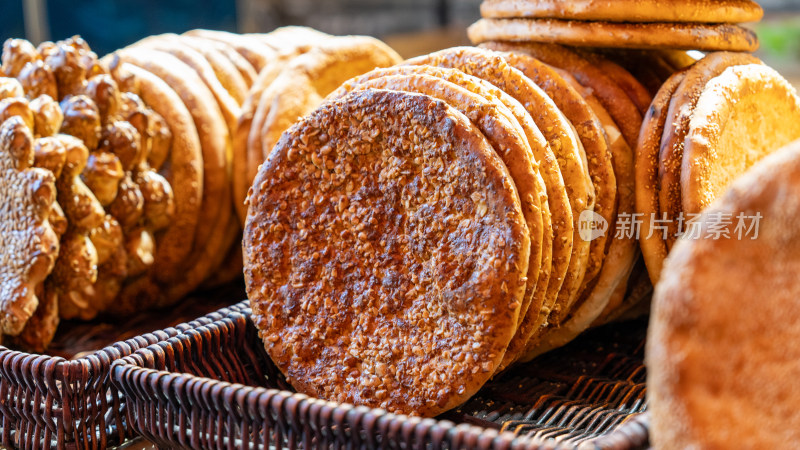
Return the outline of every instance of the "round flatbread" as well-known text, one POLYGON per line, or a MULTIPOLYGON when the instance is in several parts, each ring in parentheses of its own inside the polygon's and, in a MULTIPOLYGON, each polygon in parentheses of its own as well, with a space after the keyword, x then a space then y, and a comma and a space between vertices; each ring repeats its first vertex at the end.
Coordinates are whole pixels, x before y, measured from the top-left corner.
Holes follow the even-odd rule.
MULTIPOLYGON (((582 211, 593 208, 594 197, 593 186, 584 165, 586 157, 578 137, 568 120, 558 109, 553 100, 520 71, 510 66, 499 53, 468 47, 458 47, 407 60, 405 64, 416 65, 428 65, 458 69, 489 82, 510 95, 524 106, 549 143, 558 163, 570 206, 569 216, 559 203, 550 203, 552 223, 554 232, 553 264, 547 298, 555 294, 556 300, 552 309, 546 312, 554 317, 563 309, 569 309, 582 282, 589 254, 590 243, 579 238, 579 222, 582 211), (570 243, 568 230, 572 237, 570 243)), ((546 169, 542 175, 545 179, 556 175, 546 169)))
POLYGON ((635 146, 640 130, 642 118, 636 106, 614 80, 597 67, 574 51, 559 45, 529 42, 525 43, 500 43, 494 42, 481 45, 494 50, 527 54, 549 65, 565 70, 570 73, 583 85, 592 89, 605 108, 609 112, 628 143, 631 147, 635 146))
POLYGON ((203 157, 199 135, 191 114, 178 95, 164 80, 145 70, 131 64, 122 64, 119 70, 111 70, 115 78, 122 74, 133 77, 139 86, 138 94, 146 104, 164 119, 172 135, 172 142, 169 154, 169 164, 164 165, 170 170, 163 172, 173 189, 175 211, 171 223, 157 238, 153 265, 151 271, 152 278, 159 284, 169 284, 183 277, 183 271, 194 242, 203 195, 204 177, 203 157))
POLYGON ((179 36, 180 42, 198 52, 208 61, 219 81, 240 107, 244 102, 247 95, 248 85, 241 73, 233 63, 218 47, 210 45, 204 45, 208 42, 188 36, 179 36))
POLYGON ((604 127, 611 151, 616 184, 616 206, 614 219, 610 221, 607 233, 609 238, 601 270, 597 277, 586 283, 568 318, 559 328, 548 330, 546 334, 531 342, 523 360, 528 361, 541 354, 564 345, 571 341, 588 328, 606 309, 613 301, 618 304, 622 301, 629 276, 639 253, 634 235, 624 232, 625 224, 619 219, 620 215, 631 215, 634 211, 634 179, 633 152, 627 144, 609 114, 589 89, 583 87, 567 73, 561 77, 570 84, 585 100, 604 127))
POLYGON ((393 90, 423 94, 443 101, 468 117, 483 134, 506 166, 518 192, 523 213, 528 227, 531 243, 529 268, 526 277, 526 291, 521 309, 527 311, 536 287, 541 263, 542 221, 540 205, 541 193, 545 188, 538 174, 539 168, 523 131, 510 112, 503 105, 471 92, 458 85, 437 77, 421 74, 409 74, 375 78, 356 86, 356 90, 375 89, 393 90))
POLYGON ((800 138, 800 101, 794 88, 776 71, 766 66, 752 64, 729 68, 708 83, 700 96, 691 118, 685 142, 681 179, 683 198, 683 211, 687 214, 698 214, 726 190, 730 183, 766 155, 800 138))
MULTIPOLYGON (((521 71, 545 91, 576 129, 585 151, 589 173, 595 192, 594 217, 601 217, 608 225, 614 222, 617 193, 617 188, 609 140, 602 125, 597 116, 575 88, 583 89, 580 85, 570 86, 566 79, 554 70, 532 57, 523 54, 503 53, 503 57, 513 66, 521 71)), ((604 233, 591 240, 589 257, 582 285, 578 292, 579 297, 600 272, 608 247, 608 233, 604 233)), ((562 318, 558 317, 555 322, 560 322, 562 318)), ((614 131, 618 133, 618 129, 614 126, 614 131)), ((562 311, 563 315, 570 311, 562 311)))
POLYGON ((681 170, 684 142, 692 112, 701 93, 709 81, 723 72, 726 68, 737 65, 761 63, 756 57, 748 54, 725 52, 716 52, 708 55, 689 69, 685 77, 673 95, 669 106, 667 123, 662 134, 659 155, 659 201, 661 214, 666 214, 668 232, 666 241, 667 249, 671 248, 679 231, 679 216, 682 211, 681 170))
POLYGON ((284 131, 298 119, 318 106, 323 99, 346 80, 378 67, 388 67, 401 61, 400 56, 385 44, 377 39, 365 36, 348 36, 329 39, 310 51, 292 60, 261 96, 248 139, 248 181, 253 180, 260 164, 264 161, 284 131), (259 117, 263 117, 263 123, 259 123, 259 117))
POLYGON ((640 215, 641 225, 639 237, 640 246, 651 281, 655 285, 659 280, 663 262, 668 252, 664 235, 661 228, 664 224, 654 222, 653 219, 663 220, 659 202, 659 152, 662 134, 667 122, 669 105, 673 95, 686 76, 685 71, 679 71, 667 80, 656 95, 644 119, 641 135, 635 153, 635 196, 636 212, 640 215))
POLYGON ((543 234, 541 244, 541 263, 534 295, 529 305, 522 304, 517 330, 511 341, 501 364, 497 370, 501 371, 515 361, 532 335, 546 320, 557 298, 558 290, 549 291, 551 273, 553 269, 553 255, 554 237, 550 202, 558 211, 570 211, 569 202, 558 165, 546 139, 522 104, 506 93, 484 80, 467 74, 457 69, 421 65, 419 66, 395 66, 384 69, 376 69, 364 75, 348 81, 330 95, 328 99, 342 97, 354 86, 374 78, 396 75, 419 74, 426 74, 452 82, 484 98, 499 102, 508 110, 521 127, 536 160, 539 171, 536 175, 544 186, 539 200, 542 216, 543 234))
POLYGON ((271 47, 253 36, 243 35, 222 31, 199 29, 187 31, 184 35, 206 39, 223 43, 231 47, 249 62, 256 74, 262 70, 272 58, 276 56, 277 52, 271 47))
POLYGON ((680 239, 671 252, 654 296, 646 349, 648 404, 652 427, 651 441, 655 448, 781 448, 800 440, 800 413, 796 407, 800 397, 796 382, 800 374, 800 347, 793 344, 800 339, 800 303, 800 285, 796 281, 800 266, 800 142, 767 157, 731 185, 729 189, 702 214, 697 239, 680 239), (746 226, 752 225, 757 212, 762 216, 758 223, 758 234, 737 235, 738 216, 744 216, 746 226), (748 303, 742 299, 759 299, 748 303))
POLYGON ((252 86, 258 75, 254 68, 242 55, 238 53, 234 47, 228 44, 214 40, 195 36, 182 35, 183 42, 191 46, 196 50, 202 52, 202 49, 211 49, 223 55, 233 66, 239 73, 245 84, 246 89, 252 86))
POLYGON ((252 190, 244 238, 245 276, 255 324, 273 361, 298 391, 323 399, 387 409, 391 411, 432 417, 467 400, 493 375, 514 332, 525 287, 529 242, 519 200, 508 170, 483 136, 464 115, 442 102, 423 95, 368 89, 325 104, 286 132, 260 171, 252 190))
MULTIPOLYGON (((533 318, 539 318, 549 280, 540 280, 542 273, 549 279, 552 251, 552 229, 545 184, 539 173, 539 165, 528 142, 526 133, 510 109, 487 89, 482 87, 480 80, 457 70, 423 66, 398 66, 387 69, 378 69, 348 83, 335 92, 343 95, 350 89, 380 88, 421 93, 443 100, 470 118, 483 133, 508 168, 519 194, 531 241, 530 259, 525 290, 516 332, 497 371, 501 371, 514 362, 530 335, 529 330, 521 326, 529 311, 533 318)), ((539 133, 533 145, 547 146, 543 136, 539 133)), ((517 101, 517 109, 527 114, 517 101)))
POLYGON ((491 41, 532 41, 577 46, 650 49, 666 48, 708 51, 733 51, 752 52, 757 50, 759 45, 756 33, 741 26, 729 24, 653 23, 632 23, 588 22, 546 19, 481 19, 468 28, 468 34, 471 41, 476 44, 491 41))
POLYGON ((241 113, 239 105, 222 84, 213 68, 201 54, 182 42, 179 35, 172 34, 162 34, 148 37, 133 44, 129 47, 144 47, 164 52, 172 55, 194 70, 213 95, 226 122, 231 135, 236 128, 237 120, 241 113))
POLYGON ((283 51, 262 70, 249 90, 245 101, 241 108, 241 112, 233 138, 232 181, 233 185, 234 205, 241 224, 243 225, 246 217, 246 207, 244 203, 247 193, 256 171, 255 169, 249 174, 249 157, 251 149, 254 156, 260 155, 260 136, 254 134, 252 143, 250 139, 250 132, 255 121, 258 130, 262 127, 266 112, 266 105, 259 111, 260 102, 263 93, 289 64, 293 58, 307 52, 307 47, 295 47, 293 51, 283 51))
POLYGON ((484 18, 510 18, 521 17, 620 22, 687 22, 710 23, 734 23, 757 22, 763 17, 763 9, 753 0, 719 0, 707 2, 693 0, 643 1, 619 0, 572 0, 568 1, 558 0, 484 0, 481 5, 481 13, 484 18))
MULTIPOLYGON (((225 235, 223 231, 227 225, 228 216, 232 214, 230 187, 227 158, 230 142, 228 131, 214 97, 199 77, 192 69, 170 54, 142 48, 130 48, 120 50, 114 53, 121 61, 131 63, 151 72, 165 81, 178 95, 192 116, 200 139, 203 167, 203 195, 192 252, 195 255, 205 252, 227 251, 223 248, 225 235)), ((184 268, 183 277, 199 284, 207 275, 200 268, 207 263, 190 255, 187 261, 190 269, 184 268), (200 265, 197 270, 193 267, 200 265)))

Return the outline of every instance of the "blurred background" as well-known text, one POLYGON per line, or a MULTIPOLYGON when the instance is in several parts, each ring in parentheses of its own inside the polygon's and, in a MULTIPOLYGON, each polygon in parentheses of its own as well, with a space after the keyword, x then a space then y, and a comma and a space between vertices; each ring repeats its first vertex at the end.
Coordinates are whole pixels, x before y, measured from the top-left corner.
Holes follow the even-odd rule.
MULTIPOLYGON (((127 45, 149 35, 167 32, 179 33, 194 28, 207 28, 243 32, 264 32, 283 25, 307 25, 332 34, 368 34, 384 39, 404 56, 413 56, 449 46, 468 43, 464 29, 478 18, 480 0, 0 0, 0 39, 25 36, 35 42, 65 38, 75 34, 84 36, 100 55, 127 45)), ((754 26, 761 37, 760 57, 800 86, 800 0, 761 0, 766 13, 764 21, 754 26)))

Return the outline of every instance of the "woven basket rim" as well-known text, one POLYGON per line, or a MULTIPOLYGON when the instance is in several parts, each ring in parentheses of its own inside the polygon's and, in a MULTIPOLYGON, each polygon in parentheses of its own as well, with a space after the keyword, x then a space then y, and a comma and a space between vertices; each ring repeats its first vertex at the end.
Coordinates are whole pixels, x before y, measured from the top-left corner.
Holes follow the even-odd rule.
MULTIPOLYGON (((120 391, 126 392, 126 380, 137 380, 137 386, 160 386, 165 392, 172 383, 193 383, 194 387, 206 386, 221 397, 226 393, 236 393, 232 396, 241 408, 247 400, 271 407, 277 404, 293 403, 299 406, 304 404, 312 405, 344 418, 351 423, 366 421, 378 421, 390 423, 414 433, 432 434, 453 438, 457 433, 460 442, 481 444, 481 448, 510 449, 575 449, 573 446, 465 423, 458 424, 448 420, 418 417, 391 413, 381 409, 329 401, 286 390, 234 383, 182 372, 161 370, 144 367, 144 362, 157 354, 162 354, 165 347, 188 344, 195 334, 221 329, 222 325, 237 318, 248 320, 251 312, 248 306, 230 312, 226 317, 141 348, 129 355, 113 362, 111 368, 111 381, 120 391)), ((647 430, 647 413, 634 415, 615 431, 599 438, 588 448, 610 448, 616 442, 629 437, 629 430, 638 431, 647 430)), ((304 424, 295 422, 298 418, 290 418, 298 427, 304 424)))
POLYGON ((53 446, 72 445, 87 440, 86 445, 102 445, 110 436, 105 427, 112 427, 113 439, 128 438, 125 431, 113 427, 120 424, 119 411, 102 410, 92 406, 84 408, 87 403, 95 405, 103 401, 98 396, 106 396, 105 391, 114 387, 110 381, 110 369, 113 362, 142 348, 195 329, 203 324, 216 322, 248 306, 247 299, 186 322, 115 342, 72 359, 51 355, 28 352, 0 346, 0 379, 18 394, 33 399, 40 398, 39 403, 20 403, 13 400, 9 403, 0 405, 0 410, 12 413, 14 417, 4 417, 0 420, 8 420, 6 427, 0 426, 0 447, 5 443, 9 445, 42 445, 46 448, 53 446), (23 434, 22 443, 9 440, 14 433, 23 434), (55 402, 59 405, 45 411, 47 402, 55 402), (33 406, 37 410, 34 417, 29 409, 33 406), (48 437, 59 440, 47 442, 48 437))

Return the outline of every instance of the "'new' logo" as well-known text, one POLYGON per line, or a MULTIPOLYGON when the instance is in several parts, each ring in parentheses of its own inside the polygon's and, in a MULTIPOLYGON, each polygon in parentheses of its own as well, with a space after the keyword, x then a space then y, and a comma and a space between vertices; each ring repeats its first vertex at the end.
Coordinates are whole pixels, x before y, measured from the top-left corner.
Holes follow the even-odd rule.
POLYGON ((584 210, 579 217, 579 235, 582 240, 587 241, 592 241, 605 235, 608 230, 609 224, 603 217, 591 210, 584 210))

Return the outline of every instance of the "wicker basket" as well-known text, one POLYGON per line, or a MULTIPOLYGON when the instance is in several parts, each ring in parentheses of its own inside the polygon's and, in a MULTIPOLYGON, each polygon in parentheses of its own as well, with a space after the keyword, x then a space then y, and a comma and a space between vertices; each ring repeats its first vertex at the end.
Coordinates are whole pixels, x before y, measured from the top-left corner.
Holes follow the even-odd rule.
MULTIPOLYGON (((227 309, 223 309, 187 323, 140 335, 141 330, 118 327, 115 331, 110 324, 66 324, 52 345, 54 355, 39 355, 0 348, 0 448, 48 449, 104 448, 121 443, 133 436, 130 425, 127 421, 125 399, 110 382, 109 373, 112 362, 137 350, 221 319, 236 312, 240 305, 227 309), (116 340, 120 341, 96 351, 82 352, 87 348, 98 348, 116 340), (122 336, 139 335, 130 339, 109 339, 109 336, 122 336)), ((128 322, 140 324, 140 328, 151 330, 163 323, 180 321, 179 317, 196 317, 203 313, 198 311, 213 311, 222 305, 219 292, 213 292, 214 300, 192 299, 165 316, 163 312, 145 313, 129 318, 128 322)))
POLYGON ((293 393, 266 354, 249 317, 250 310, 244 305, 224 318, 153 344, 115 362, 112 368, 113 382, 127 399, 127 422, 136 432, 160 446, 212 449, 327 448, 529 448, 593 448, 626 449, 646 448, 648 444, 645 392, 645 371, 642 362, 646 321, 640 320, 614 324, 590 332, 569 345, 515 369, 490 382, 472 400, 435 420, 400 416, 373 409, 332 403, 293 393))

